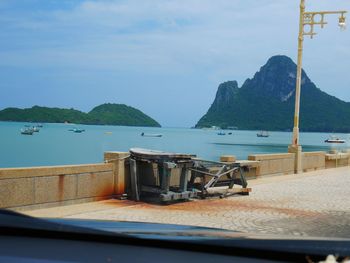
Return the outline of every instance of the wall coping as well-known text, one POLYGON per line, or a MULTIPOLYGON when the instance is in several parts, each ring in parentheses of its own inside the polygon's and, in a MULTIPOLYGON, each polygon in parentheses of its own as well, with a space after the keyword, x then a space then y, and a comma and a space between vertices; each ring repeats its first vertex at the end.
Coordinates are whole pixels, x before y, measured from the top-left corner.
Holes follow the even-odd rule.
POLYGON ((68 165, 56 166, 25 167, 15 168, 0 168, 0 180, 3 179, 26 178, 33 177, 52 176, 65 175, 87 173, 100 172, 109 171, 113 170, 113 164, 97 163, 99 164, 68 165))
POLYGON ((276 154, 264 154, 250 155, 248 156, 248 160, 258 161, 265 160, 282 159, 286 159, 286 158, 290 159, 294 158, 294 154, 292 153, 280 153, 276 154))
POLYGON ((303 152, 303 155, 306 156, 313 156, 326 155, 326 152, 322 151, 317 151, 313 152, 303 152))
POLYGON ((335 154, 326 154, 326 160, 333 160, 346 159, 350 158, 350 154, 348 153, 339 153, 335 154))
POLYGON ((260 165, 260 161, 246 160, 236 160, 235 163, 239 163, 241 165, 239 166, 245 167, 243 166, 254 167, 258 167, 260 165))
POLYGON ((121 155, 126 154, 124 155, 130 154, 130 152, 126 152, 116 151, 106 151, 103 153, 114 154, 123 154, 121 155))

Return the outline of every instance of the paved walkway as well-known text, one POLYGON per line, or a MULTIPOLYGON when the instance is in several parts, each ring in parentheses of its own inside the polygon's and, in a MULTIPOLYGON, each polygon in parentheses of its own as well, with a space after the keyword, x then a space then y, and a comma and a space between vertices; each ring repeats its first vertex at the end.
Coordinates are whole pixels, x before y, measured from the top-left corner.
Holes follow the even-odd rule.
POLYGON ((28 211, 25 213, 35 216, 94 219, 149 222, 181 224, 221 228, 251 233, 291 235, 298 236, 350 237, 350 167, 331 169, 305 173, 301 175, 292 175, 269 177, 249 181, 249 187, 253 187, 253 192, 248 196, 235 196, 225 199, 197 200, 164 206, 126 201, 112 200, 28 211))

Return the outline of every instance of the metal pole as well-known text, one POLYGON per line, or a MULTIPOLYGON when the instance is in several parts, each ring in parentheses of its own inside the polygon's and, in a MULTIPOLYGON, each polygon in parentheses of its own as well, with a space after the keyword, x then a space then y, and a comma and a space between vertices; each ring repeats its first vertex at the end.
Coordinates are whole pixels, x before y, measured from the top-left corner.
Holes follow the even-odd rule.
POLYGON ((295 100, 295 107, 294 122, 292 142, 287 151, 294 154, 294 173, 302 173, 302 148, 299 144, 299 120, 300 100, 300 96, 302 76, 302 57, 303 51, 304 29, 304 24, 305 4, 305 0, 301 0, 300 5, 300 18, 299 25, 298 46, 298 50, 297 73, 296 81, 295 100))
POLYGON ((300 0, 300 10, 298 44, 298 50, 297 73, 296 81, 295 98, 295 106, 294 123, 292 141, 291 145, 288 148, 288 152, 294 154, 295 159, 294 165, 294 169, 295 173, 301 173, 303 169, 302 162, 303 153, 302 152, 302 148, 299 141, 299 120, 300 102, 300 98, 302 79, 302 66, 303 44, 304 36, 310 36, 311 38, 315 35, 314 28, 315 25, 320 25, 322 29, 326 23, 324 20, 324 16, 327 14, 340 14, 339 23, 345 24, 345 19, 344 15, 347 11, 332 11, 310 12, 305 12, 305 0, 300 0), (321 22, 315 21, 314 19, 315 15, 321 15, 321 22), (309 25, 311 28, 309 32, 304 32, 304 25, 309 25))
POLYGON ((300 16, 299 27, 298 46, 298 50, 297 71, 296 85, 295 96, 295 107, 294 122, 293 135, 292 142, 292 146, 298 146, 299 144, 299 122, 300 100, 301 83, 302 77, 302 64, 303 46, 303 42, 304 38, 303 34, 304 26, 305 1, 306 0, 301 0, 300 7, 300 16))

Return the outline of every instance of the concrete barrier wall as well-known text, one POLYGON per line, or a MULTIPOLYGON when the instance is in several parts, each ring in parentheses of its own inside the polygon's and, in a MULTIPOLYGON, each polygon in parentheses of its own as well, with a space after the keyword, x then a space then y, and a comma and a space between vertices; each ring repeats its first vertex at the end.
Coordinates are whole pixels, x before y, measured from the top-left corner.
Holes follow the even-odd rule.
MULTIPOLYGON (((104 155, 105 163, 84 165, 57 166, 43 167, 15 168, 0 168, 0 208, 5 208, 26 209, 62 205, 107 199, 115 195, 121 195, 127 192, 128 187, 129 175, 128 157, 130 153, 124 152, 106 152, 104 155)), ((239 161, 241 165, 249 168, 246 174, 248 178, 254 178, 267 175, 274 175, 293 174, 295 157, 293 153, 284 153, 282 154, 261 154, 248 156, 248 161, 239 161)), ((327 168, 332 168, 350 165, 350 153, 345 153, 327 154, 324 152, 304 152, 302 156, 303 172, 327 168)))
POLYGON ((329 168, 333 168, 345 166, 350 166, 350 153, 337 153, 333 154, 326 154, 325 157, 325 165, 327 169, 329 168))
POLYGON ((108 151, 110 152, 104 152, 104 159, 105 163, 109 163, 112 164, 114 180, 114 191, 116 195, 121 195, 125 193, 127 188, 129 176, 129 167, 127 161, 130 154, 127 152, 108 151))
POLYGON ((302 166, 303 172, 313 171, 314 170, 325 169, 325 160, 326 152, 319 151, 321 152, 304 152, 302 155, 302 166))
POLYGON ((32 206, 41 206, 45 204, 57 205, 65 203, 70 203, 106 199, 110 197, 114 194, 115 177, 113 172, 114 164, 103 164, 80 165, 43 167, 17 168, 10 168, 0 169, 0 208, 10 208, 32 206))
POLYGON ((294 173, 294 154, 290 153, 286 153, 282 154, 266 154, 250 155, 248 156, 248 160, 255 161, 259 161, 259 165, 256 170, 257 176, 272 175, 277 175, 290 174, 294 173))

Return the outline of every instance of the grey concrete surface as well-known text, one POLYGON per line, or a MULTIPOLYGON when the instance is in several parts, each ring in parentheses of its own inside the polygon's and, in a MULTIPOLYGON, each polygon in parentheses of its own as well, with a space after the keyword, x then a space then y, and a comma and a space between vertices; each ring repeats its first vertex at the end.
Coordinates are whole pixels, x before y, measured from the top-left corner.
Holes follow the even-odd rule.
POLYGON ((350 167, 323 170, 295 175, 296 174, 261 178, 249 181, 249 187, 252 187, 252 193, 248 196, 235 196, 224 199, 216 199, 196 200, 168 205, 158 205, 131 201, 111 200, 59 207, 26 211, 26 214, 34 216, 94 219, 166 223, 192 225, 227 229, 251 233, 302 236, 337 237, 350 237, 350 167))

